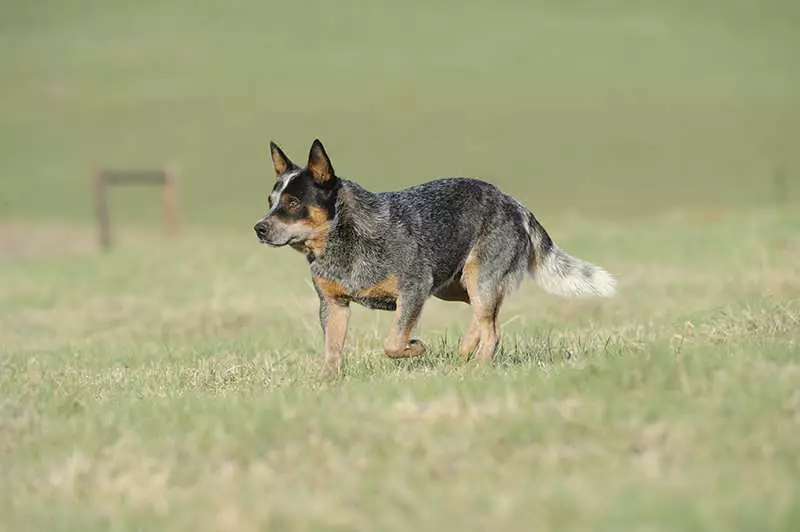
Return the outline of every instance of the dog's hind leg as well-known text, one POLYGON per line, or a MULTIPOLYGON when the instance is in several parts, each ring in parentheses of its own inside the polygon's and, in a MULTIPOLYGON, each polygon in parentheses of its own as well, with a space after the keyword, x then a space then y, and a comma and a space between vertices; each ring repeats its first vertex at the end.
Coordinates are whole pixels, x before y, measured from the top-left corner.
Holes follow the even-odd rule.
POLYGON ((481 323, 477 315, 473 315, 472 321, 462 337, 459 348, 459 354, 462 359, 467 359, 472 352, 478 347, 481 335, 481 323))
POLYGON ((419 318, 428 295, 423 292, 409 294, 401 294, 398 298, 394 324, 385 345, 385 354, 392 358, 403 358, 421 356, 427 351, 426 347, 421 341, 410 339, 411 334, 419 318))
POLYGON ((479 283, 479 264, 476 259, 471 259, 465 265, 462 277, 462 281, 469 295, 471 305, 473 309, 473 320, 462 340, 459 352, 465 359, 474 350, 479 340, 479 345, 476 357, 479 362, 486 363, 492 360, 498 343, 500 332, 498 317, 503 298, 503 291, 498 288, 496 284, 489 282, 479 283))
POLYGON ((487 304, 476 309, 476 314, 479 318, 480 322, 480 345, 476 357, 479 362, 486 363, 491 362, 495 353, 498 343, 500 335, 500 327, 497 320, 502 300, 499 298, 493 301, 487 302, 487 304))
POLYGON ((484 303, 478 302, 473 303, 474 311, 474 320, 477 324, 476 330, 478 331, 480 342, 476 357, 479 362, 486 363, 491 362, 497 347, 500 335, 500 327, 497 320, 502 299, 498 298, 484 303))

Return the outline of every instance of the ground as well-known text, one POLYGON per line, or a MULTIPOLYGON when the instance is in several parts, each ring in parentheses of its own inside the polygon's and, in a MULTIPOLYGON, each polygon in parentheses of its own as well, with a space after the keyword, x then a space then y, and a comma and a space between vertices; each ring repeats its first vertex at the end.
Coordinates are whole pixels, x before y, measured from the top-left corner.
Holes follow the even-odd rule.
POLYGON ((311 2, 296 6, 241 2, 235 8, 185 2, 140 2, 127 6, 85 1, 20 3, 0 19, 0 106, 0 530, 487 530, 800 530, 800 166, 796 7, 788 2, 589 2, 480 5, 460 2, 379 7, 311 2), (423 359, 391 361, 381 354, 391 314, 354 308, 341 379, 322 378, 317 302, 303 258, 293 250, 258 246, 251 226, 263 213, 272 177, 266 150, 271 137, 301 163, 313 138, 321 137, 338 171, 374 190, 389 190, 442 175, 464 174, 491 180, 529 205, 564 250, 607 268, 619 278, 619 296, 609 300, 564 300, 545 294, 529 280, 502 310, 503 344, 491 368, 465 364, 454 353, 470 315, 467 305, 430 301, 417 334, 431 349, 423 359), (111 208, 116 248, 98 252, 88 185, 92 165, 151 166, 169 161, 181 166, 181 234, 172 240, 162 233, 157 191, 113 190, 111 208))
MULTIPOLYGON (((343 379, 331 382, 319 376, 321 343, 316 320, 316 298, 297 252, 259 247, 253 239, 189 233, 176 246, 155 234, 121 233, 125 248, 101 259, 78 243, 73 254, 58 257, 46 248, 4 263, 0 331, 3 343, 0 455, 3 522, 10 528, 97 529, 168 525, 173 529, 246 530, 260 528, 391 530, 456 528, 463 529, 636 529, 793 529, 798 523, 798 431, 800 427, 800 330, 798 213, 774 209, 732 215, 714 222, 668 217, 638 228, 577 222, 552 227, 564 246, 609 267, 622 280, 619 298, 601 302, 569 302, 546 295, 530 282, 509 302, 502 316, 505 337, 494 367, 481 369, 457 359, 457 336, 469 320, 466 305, 433 301, 426 310, 420 335, 433 349, 423 360, 391 361, 382 356, 382 335, 388 331, 390 314, 355 310, 343 379)), ((53 227, 27 233, 27 239, 82 236, 53 227)))

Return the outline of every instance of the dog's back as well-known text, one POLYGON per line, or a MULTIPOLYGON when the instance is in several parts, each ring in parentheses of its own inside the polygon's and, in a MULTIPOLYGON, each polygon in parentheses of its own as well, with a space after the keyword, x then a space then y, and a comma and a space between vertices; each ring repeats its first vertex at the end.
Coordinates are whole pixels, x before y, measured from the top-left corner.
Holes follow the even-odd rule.
POLYGON ((351 181, 343 181, 340 209, 349 220, 339 220, 342 231, 332 233, 328 245, 335 258, 337 250, 349 264, 360 259, 366 264, 363 282, 371 282, 394 273, 412 277, 416 282, 428 275, 431 294, 462 274, 467 263, 481 264, 480 281, 485 284, 493 284, 504 291, 515 288, 528 271, 546 291, 564 296, 607 295, 613 291, 613 280, 601 269, 566 254, 553 243, 545 229, 525 206, 490 183, 471 178, 443 178, 393 192, 370 193, 351 181), (349 231, 352 226, 362 229, 357 237, 349 231))
POLYGON ((530 240, 525 234, 518 205, 492 185, 478 180, 462 178, 448 178, 433 181, 395 192, 370 193, 353 182, 343 180, 338 209, 340 214, 329 237, 324 261, 312 266, 323 275, 348 269, 346 265, 359 264, 359 270, 349 281, 355 286, 375 282, 390 275, 397 275, 401 281, 422 282, 432 293, 456 276, 463 267, 471 250, 482 242, 488 253, 507 253, 512 249, 524 256, 530 255, 530 240))

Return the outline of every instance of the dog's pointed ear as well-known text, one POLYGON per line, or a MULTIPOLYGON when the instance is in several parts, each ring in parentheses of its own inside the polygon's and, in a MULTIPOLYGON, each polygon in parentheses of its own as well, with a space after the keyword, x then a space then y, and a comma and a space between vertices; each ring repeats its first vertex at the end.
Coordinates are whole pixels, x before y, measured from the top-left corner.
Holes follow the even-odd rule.
POLYGON ((275 170, 276 176, 280 176, 290 170, 297 168, 297 167, 285 154, 278 145, 271 141, 270 144, 270 150, 271 156, 275 170))
POLYGON ((314 180, 317 184, 323 185, 329 183, 335 179, 335 173, 330 160, 322 144, 319 139, 315 139, 310 149, 308 163, 308 168, 311 172, 314 180))

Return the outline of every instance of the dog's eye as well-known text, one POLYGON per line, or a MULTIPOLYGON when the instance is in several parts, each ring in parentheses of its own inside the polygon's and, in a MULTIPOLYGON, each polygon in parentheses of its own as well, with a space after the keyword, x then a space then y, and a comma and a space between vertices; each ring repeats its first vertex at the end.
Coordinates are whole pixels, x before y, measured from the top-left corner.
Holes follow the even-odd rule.
POLYGON ((293 210, 297 209, 300 205, 300 201, 295 198, 288 198, 286 204, 288 209, 293 210))

